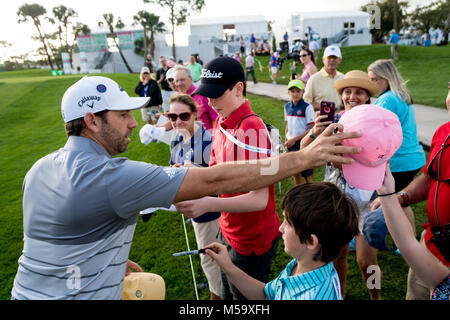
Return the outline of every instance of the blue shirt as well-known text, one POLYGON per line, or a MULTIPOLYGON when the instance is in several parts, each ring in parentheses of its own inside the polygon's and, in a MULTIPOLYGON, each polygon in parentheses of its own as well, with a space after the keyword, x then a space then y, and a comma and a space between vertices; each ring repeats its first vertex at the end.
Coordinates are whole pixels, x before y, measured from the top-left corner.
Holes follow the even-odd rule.
MULTIPOLYGON (((203 125, 199 124, 200 127, 196 130, 190 140, 185 142, 183 140, 183 136, 177 133, 174 137, 172 144, 170 164, 172 165, 177 164, 185 164, 188 162, 204 167, 208 167, 211 150, 211 145, 212 137, 209 131, 204 128, 203 125)), ((204 223, 220 218, 220 212, 208 212, 192 220, 198 223, 204 223)))
POLYGON ((270 66, 273 67, 277 67, 277 59, 278 61, 277 56, 276 58, 273 54, 270 59, 270 66))
POLYGON ((390 38, 390 42, 393 44, 397 44, 399 40, 399 35, 397 33, 393 33, 390 38))
POLYGON ((398 116, 403 132, 403 139, 402 144, 400 147, 390 160, 390 168, 392 172, 400 172, 416 170, 422 167, 426 162, 425 152, 419 142, 417 135, 417 130, 414 110, 412 105, 408 105, 406 102, 401 100, 399 96, 389 89, 377 99, 374 104, 390 110, 398 116))
POLYGON ((293 270, 297 265, 297 260, 293 259, 280 274, 276 279, 266 284, 265 289, 265 294, 269 300, 342 300, 340 289, 340 285, 338 276, 332 262, 329 263, 322 267, 306 273, 294 276, 291 276, 293 270))

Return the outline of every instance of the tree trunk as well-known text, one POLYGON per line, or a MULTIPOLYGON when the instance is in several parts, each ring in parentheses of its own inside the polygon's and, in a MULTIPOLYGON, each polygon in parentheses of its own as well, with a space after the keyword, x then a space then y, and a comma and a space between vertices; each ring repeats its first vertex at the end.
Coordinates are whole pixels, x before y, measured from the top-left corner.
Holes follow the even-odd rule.
POLYGON ((38 31, 40 40, 43 44, 45 52, 46 52, 47 60, 51 69, 53 69, 53 63, 49 53, 47 45, 41 31, 39 26, 39 22, 35 20, 34 19, 34 23, 38 31))
POLYGON ((126 60, 116 40, 114 36, 114 42, 118 49, 119 53, 119 54, 121 57, 129 73, 133 73, 132 69, 131 69, 126 60))
POLYGON ((397 16, 398 5, 397 0, 394 0, 393 21, 393 29, 397 32, 399 33, 398 25, 397 16))
MULTIPOLYGON (((148 51, 147 35, 147 31, 144 25, 144 39, 143 37, 144 45, 144 60, 147 59, 148 51)), ((152 52, 152 56, 153 58, 153 54, 152 52)))
POLYGON ((153 31, 150 31, 150 47, 151 55, 155 62, 156 60, 156 59, 154 55, 155 47, 154 39, 154 35, 153 31))
POLYGON ((174 21, 170 22, 172 23, 172 56, 174 57, 175 61, 177 60, 176 56, 175 43, 175 30, 174 32, 175 25, 174 21))

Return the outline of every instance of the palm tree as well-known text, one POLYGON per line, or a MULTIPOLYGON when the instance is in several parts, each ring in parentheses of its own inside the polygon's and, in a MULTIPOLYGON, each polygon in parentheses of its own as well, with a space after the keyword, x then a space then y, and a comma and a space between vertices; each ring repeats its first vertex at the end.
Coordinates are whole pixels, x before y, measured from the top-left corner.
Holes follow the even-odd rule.
MULTIPOLYGON (((120 55, 129 73, 133 73, 132 69, 131 69, 126 60, 119 45, 118 44, 116 39, 117 35, 115 31, 114 32, 114 28, 122 29, 124 26, 123 22, 121 21, 120 17, 118 17, 116 22, 115 23, 114 15, 111 13, 107 13, 102 15, 108 27, 114 42, 118 49, 120 55)), ((99 26, 103 26, 104 22, 101 21, 97 23, 99 26)))
POLYGON ((28 22, 30 17, 33 22, 38 32, 40 41, 42 42, 45 53, 49 65, 53 70, 53 64, 52 59, 49 52, 49 49, 44 37, 40 20, 40 16, 46 15, 46 9, 38 4, 24 4, 18 9, 17 15, 19 18, 18 23, 28 22))
POLYGON ((169 19, 172 29, 172 54, 176 59, 175 44, 175 26, 179 26, 187 22, 187 18, 190 14, 190 10, 196 12, 200 12, 203 7, 205 3, 205 0, 143 0, 144 3, 156 3, 161 7, 169 10, 169 19))
POLYGON ((145 59, 148 53, 147 32, 150 31, 150 52, 152 57, 154 57, 155 44, 154 41, 154 33, 161 33, 165 31, 165 26, 163 22, 159 21, 160 17, 148 12, 144 10, 140 10, 133 18, 136 24, 140 24, 143 28, 144 32, 144 49, 145 51, 144 56, 145 59))

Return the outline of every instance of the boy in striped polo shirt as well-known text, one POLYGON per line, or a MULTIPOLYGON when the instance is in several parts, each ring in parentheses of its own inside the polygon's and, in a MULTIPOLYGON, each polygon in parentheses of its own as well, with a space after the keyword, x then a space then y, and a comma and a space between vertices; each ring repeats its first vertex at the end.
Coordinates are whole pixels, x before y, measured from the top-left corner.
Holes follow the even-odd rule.
MULTIPOLYGON (((286 123, 285 132, 285 146, 289 152, 300 150, 300 143, 303 137, 307 135, 314 125, 315 116, 314 107, 303 100, 304 88, 304 83, 300 80, 291 80, 288 85, 288 93, 292 101, 287 102, 284 107, 284 115, 286 123)), ((313 169, 307 169, 294 176, 295 185, 300 184, 303 176, 306 183, 313 182, 312 177, 314 172, 313 169)))
POLYGON ((229 257, 226 247, 218 243, 214 243, 208 246, 206 251, 220 266, 226 275, 246 298, 258 300, 266 299, 273 300, 341 300, 339 279, 332 262, 337 256, 341 247, 349 242, 358 232, 358 210, 353 201, 345 196, 335 185, 325 182, 315 182, 295 186, 284 196, 281 205, 283 211, 284 221, 279 229, 283 236, 285 252, 294 258, 279 275, 276 279, 266 284, 251 277, 232 263, 229 257))

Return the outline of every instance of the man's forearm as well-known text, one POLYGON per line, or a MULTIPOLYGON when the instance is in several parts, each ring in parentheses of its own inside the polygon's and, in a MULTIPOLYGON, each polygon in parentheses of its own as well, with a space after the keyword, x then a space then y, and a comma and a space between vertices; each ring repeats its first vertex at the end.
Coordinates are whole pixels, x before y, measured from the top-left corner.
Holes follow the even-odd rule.
POLYGON ((222 194, 244 192, 251 190, 257 190, 289 177, 300 171, 308 169, 309 163, 304 154, 300 155, 297 152, 293 153, 286 153, 278 157, 274 157, 256 161, 243 161, 223 163, 209 168, 189 168, 187 173, 174 201, 174 203, 186 200, 198 198, 209 195, 216 194, 222 194))
POLYGON ((402 191, 406 193, 408 199, 408 203, 404 203, 404 199, 399 199, 402 206, 410 205, 416 203, 420 202, 427 199, 428 197, 430 187, 429 178, 423 173, 418 177, 416 178, 405 188, 402 191))
POLYGON ((241 161, 224 163, 208 168, 189 168, 173 202, 175 203, 186 200, 194 199, 214 194, 222 194, 242 192, 260 189, 292 176, 305 170, 322 166, 329 162, 351 164, 354 160, 348 157, 344 157, 340 154, 351 154, 361 152, 361 148, 341 145, 342 139, 357 138, 362 134, 358 132, 341 132, 333 134, 335 128, 343 129, 342 125, 336 124, 329 127, 311 144, 302 150, 260 160, 241 161))

